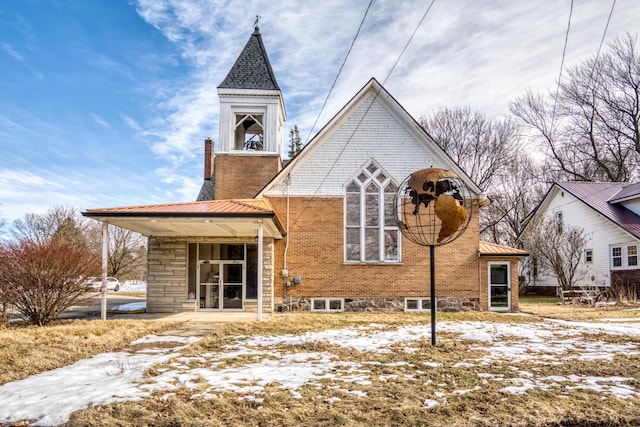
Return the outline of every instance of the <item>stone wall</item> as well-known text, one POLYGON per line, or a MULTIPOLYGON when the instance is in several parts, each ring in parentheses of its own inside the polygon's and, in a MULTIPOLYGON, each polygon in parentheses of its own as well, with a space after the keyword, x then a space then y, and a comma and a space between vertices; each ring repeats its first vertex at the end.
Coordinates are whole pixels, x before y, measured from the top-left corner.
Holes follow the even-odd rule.
MULTIPOLYGON (((356 299, 345 299, 344 308, 344 312, 358 312, 362 311, 373 312, 403 312, 405 305, 404 298, 360 298, 356 299)), ((471 297, 447 297, 437 299, 437 311, 446 312, 471 311, 480 311, 480 299, 471 297)), ((302 298, 300 299, 293 299, 284 304, 279 305, 277 311, 311 311, 311 299, 302 298)), ((427 296, 422 299, 427 299, 427 296)))
MULTIPOLYGON (((148 249, 147 313, 171 313, 197 310, 197 306, 195 301, 187 299, 188 279, 187 261, 188 243, 255 243, 255 238, 222 239, 199 237, 149 237, 148 249)), ((272 312, 274 308, 274 243, 273 239, 266 238, 263 244, 263 286, 262 290, 263 304, 263 312, 272 312)), ((257 304, 248 302, 245 308, 251 311, 257 311, 257 304)))

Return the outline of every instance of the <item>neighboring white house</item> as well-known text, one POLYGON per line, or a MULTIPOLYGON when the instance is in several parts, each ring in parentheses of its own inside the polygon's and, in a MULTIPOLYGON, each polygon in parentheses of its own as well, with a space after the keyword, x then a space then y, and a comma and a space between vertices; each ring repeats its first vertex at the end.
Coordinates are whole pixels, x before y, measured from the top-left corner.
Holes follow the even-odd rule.
MULTIPOLYGON (((557 223, 580 227, 584 230, 586 245, 582 258, 580 269, 584 273, 582 279, 575 285, 582 286, 609 286, 617 280, 624 283, 640 284, 640 263, 638 251, 640 250, 640 183, 555 182, 530 216, 529 224, 542 217, 553 218, 557 223)), ((534 286, 557 286, 557 281, 554 275, 536 268, 530 268, 528 272, 530 284, 534 286)), ((520 235, 526 236, 527 226, 520 235)))

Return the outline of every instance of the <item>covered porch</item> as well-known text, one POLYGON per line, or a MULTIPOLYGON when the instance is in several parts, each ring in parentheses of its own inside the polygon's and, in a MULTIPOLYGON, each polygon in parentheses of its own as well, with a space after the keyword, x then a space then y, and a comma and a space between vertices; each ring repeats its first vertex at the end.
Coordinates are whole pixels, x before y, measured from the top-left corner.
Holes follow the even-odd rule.
POLYGON ((82 215, 96 220, 140 233, 148 237, 147 286, 147 313, 206 312, 257 312, 259 318, 263 312, 273 312, 274 280, 274 240, 283 238, 284 229, 268 201, 261 199, 222 200, 96 209, 89 209, 82 215))

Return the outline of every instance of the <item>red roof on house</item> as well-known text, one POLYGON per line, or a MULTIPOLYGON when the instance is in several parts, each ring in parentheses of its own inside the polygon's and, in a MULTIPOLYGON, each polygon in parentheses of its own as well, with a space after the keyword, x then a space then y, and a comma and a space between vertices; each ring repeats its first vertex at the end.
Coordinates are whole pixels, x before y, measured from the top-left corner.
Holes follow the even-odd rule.
POLYGON ((609 202, 616 203, 624 201, 629 199, 634 198, 640 197, 640 183, 636 183, 634 184, 630 184, 626 185, 616 194, 609 199, 609 202))

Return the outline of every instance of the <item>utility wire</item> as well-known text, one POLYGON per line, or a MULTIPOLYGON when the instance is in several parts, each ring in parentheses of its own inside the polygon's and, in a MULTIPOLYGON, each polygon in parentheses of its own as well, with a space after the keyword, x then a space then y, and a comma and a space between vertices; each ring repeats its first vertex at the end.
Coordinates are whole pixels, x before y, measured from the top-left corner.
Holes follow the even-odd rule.
POLYGON ((403 49, 395 62, 387 75, 383 81, 384 85, 393 72, 409 46, 418 30, 424 21, 436 0, 432 0, 430 4, 424 13, 421 19, 418 24, 415 28, 411 36, 405 45, 403 49))
MULTIPOLYGON (((601 50, 604 43, 610 22, 615 6, 617 0, 613 0, 611 6, 607 19, 603 33, 594 59, 592 64, 588 79, 586 83, 586 91, 588 92, 591 84, 593 80, 595 69, 597 65, 601 50)), ((592 94, 592 109, 594 112, 596 107, 595 105, 596 91, 597 87, 593 87, 594 90, 592 94)), ((558 93, 557 89, 555 98, 554 105, 552 120, 552 130, 555 116, 555 107, 556 109, 555 101, 557 101, 558 93)), ((571 141, 575 135, 576 131, 575 127, 572 129, 568 139, 571 141)), ((560 85, 558 81, 558 90, 560 85)), ((564 61, 564 53, 563 55, 563 63, 564 61)))
POLYGON ((570 10, 567 27, 565 35, 565 39, 563 48, 559 74, 554 101, 552 113, 551 127, 552 133, 554 124, 556 111, 557 101, 559 93, 561 82, 564 64, 570 29, 574 2, 571 0, 570 10))
MULTIPOLYGON (((605 37, 608 30, 608 28, 614 9, 617 0, 613 0, 612 3, 605 27, 596 55, 594 63, 594 67, 598 59, 600 54, 601 49, 604 43, 605 37)), ((592 72, 590 77, 590 79, 593 74, 593 66, 592 68, 592 72)))
POLYGON ((343 61, 335 77, 330 89, 316 118, 311 129, 310 130, 304 144, 306 146, 325 107, 331 94, 342 71, 347 60, 358 37, 362 28, 371 6, 374 0, 370 0, 370 1, 366 9, 357 31, 345 56, 343 61))
MULTIPOLYGON (((349 137, 336 157, 325 175, 306 205, 300 212, 298 216, 299 220, 310 205, 312 200, 318 193, 335 167, 338 161, 341 157, 353 138, 371 109, 378 97, 381 89, 380 89, 375 92, 373 100, 370 103, 351 133, 349 137)), ((385 78, 383 84, 388 80, 394 70, 407 49, 409 45, 430 11, 436 0, 432 0, 419 21, 411 36, 406 43, 391 69, 385 78)), ((293 224, 297 223, 297 220, 293 223, 293 224)))

